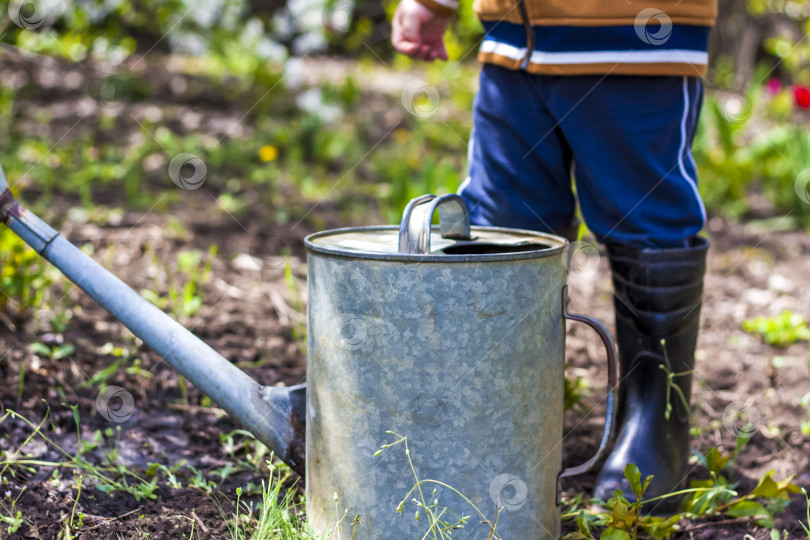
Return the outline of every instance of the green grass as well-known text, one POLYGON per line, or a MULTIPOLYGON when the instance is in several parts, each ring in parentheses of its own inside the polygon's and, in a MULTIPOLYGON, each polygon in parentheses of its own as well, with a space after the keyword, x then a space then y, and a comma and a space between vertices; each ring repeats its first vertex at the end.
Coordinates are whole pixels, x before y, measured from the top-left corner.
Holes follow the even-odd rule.
POLYGON ((17 322, 24 321, 33 317, 34 313, 48 302, 53 292, 52 287, 60 277, 59 272, 38 255, 8 228, 0 225, 0 311, 17 322))
POLYGON ((261 482, 261 502, 257 508, 244 502, 241 488, 237 488, 235 502, 229 502, 232 508, 229 512, 224 509, 218 499, 214 499, 226 523, 232 540, 326 540, 333 537, 332 533, 320 534, 316 532, 305 522, 303 498, 297 498, 295 488, 286 487, 289 471, 283 473, 274 465, 271 457, 266 463, 269 470, 269 479, 261 482), (286 488, 283 495, 282 488, 286 488))
MULTIPOLYGON (((249 484, 244 491, 254 500, 257 492, 260 500, 257 504, 245 502, 242 488, 237 488, 235 500, 225 499, 224 503, 215 494, 218 483, 209 478, 217 471, 209 471, 208 476, 182 462, 170 468, 153 462, 146 470, 137 471, 118 464, 118 443, 121 429, 96 431, 91 439, 80 436, 78 409, 74 406, 73 411, 77 435, 77 450, 71 454, 56 442, 48 431, 50 408, 42 420, 36 423, 14 411, 8 411, 0 420, 0 425, 18 420, 29 427, 30 435, 15 449, 0 453, 0 487, 24 472, 28 474, 44 469, 52 469, 52 479, 69 482, 75 492, 72 503, 66 510, 68 515, 61 528, 62 538, 66 539, 81 531, 84 516, 77 510, 83 489, 89 485, 107 493, 120 492, 132 495, 136 500, 157 498, 157 491, 184 488, 181 478, 186 478, 187 486, 197 488, 209 495, 219 509, 233 540, 328 540, 333 534, 316 534, 306 522, 303 510, 303 499, 289 480, 291 472, 284 464, 275 465, 272 454, 264 461, 265 465, 258 473, 267 475, 259 487, 249 484), (26 455, 26 446, 36 437, 61 454, 62 460, 48 461, 31 458, 26 455), (98 463, 98 452, 90 454, 95 450, 100 450, 104 463, 98 463), (64 472, 73 471, 72 483, 64 472)), ((0 537, 33 525, 16 506, 26 488, 24 487, 13 498, 10 491, 0 499, 0 537)), ((242 449, 251 461, 265 455, 266 450, 261 443, 243 445, 242 449)), ((224 481, 228 475, 248 464, 234 452, 230 456, 235 462, 220 473, 219 482, 224 481)), ((190 539, 194 537, 196 520, 192 519, 190 539)), ((144 531, 139 528, 134 537, 139 537, 144 531)))
MULTIPOLYGON (((17 448, 0 453, 0 485, 6 485, 24 471, 29 475, 43 469, 51 469, 54 481, 67 482, 75 493, 62 526, 63 537, 68 538, 82 530, 84 517, 80 509, 82 492, 90 486, 108 493, 123 492, 137 499, 156 499, 159 491, 192 487, 206 493, 217 507, 232 540, 326 540, 338 538, 338 525, 355 532, 363 517, 350 515, 343 509, 336 494, 334 522, 327 531, 316 531, 305 519, 305 500, 292 482, 290 469, 275 460, 263 445, 247 436, 239 443, 240 430, 223 435, 224 451, 231 463, 218 470, 200 471, 181 461, 170 468, 155 462, 142 471, 120 465, 118 457, 119 429, 98 430, 89 438, 81 436, 78 407, 70 406, 76 426, 76 450, 70 453, 56 443, 48 431, 50 413, 36 423, 10 409, 0 420, 0 425, 13 421, 28 427, 30 434, 17 448), (235 497, 226 496, 216 487, 238 470, 253 471, 262 478, 259 486, 251 482, 235 491, 235 497), (61 454, 61 460, 49 461, 27 457, 26 446, 36 437, 61 454), (67 472, 73 472, 71 482, 67 472)), ((643 472, 629 463, 625 473, 640 502, 630 502, 618 492, 608 501, 587 498, 582 492, 563 502, 563 519, 577 522, 577 531, 566 536, 570 540, 593 540, 597 538, 635 539, 641 530, 656 539, 668 538, 684 520, 706 522, 718 519, 751 521, 778 534, 774 518, 785 510, 793 495, 801 491, 792 481, 794 475, 778 481, 773 478, 773 471, 766 472, 752 490, 740 493, 731 478, 740 455, 749 439, 741 436, 731 452, 725 454, 716 447, 694 457, 708 469, 708 478, 691 481, 689 487, 676 493, 650 499, 644 499, 644 493, 654 478, 641 476, 643 472), (668 518, 647 516, 642 507, 664 497, 685 496, 680 513, 668 518)), ((462 493, 438 479, 421 478, 414 466, 406 437, 390 432, 394 439, 375 454, 400 449, 407 456, 410 469, 402 471, 402 477, 411 479, 412 486, 394 512, 408 512, 414 515, 414 530, 425 538, 449 540, 457 530, 469 523, 489 524, 489 540, 498 540, 498 515, 486 516, 462 493), (451 491, 465 501, 466 508, 450 508, 439 503, 436 487, 451 491)), ((13 496, 10 490, 0 502, 0 535, 32 525, 18 507, 21 491, 13 496)), ((193 539, 197 520, 191 515, 189 523, 193 539)))

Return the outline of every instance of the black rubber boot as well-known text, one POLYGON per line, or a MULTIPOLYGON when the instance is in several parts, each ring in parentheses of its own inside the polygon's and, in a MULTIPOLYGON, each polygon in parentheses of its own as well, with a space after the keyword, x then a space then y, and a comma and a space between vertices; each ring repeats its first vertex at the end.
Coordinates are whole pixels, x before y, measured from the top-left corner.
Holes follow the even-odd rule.
MULTIPOLYGON (((689 247, 672 249, 636 249, 610 244, 608 250, 615 291, 616 331, 620 362, 620 379, 618 409, 618 435, 612 451, 598 476, 594 496, 608 500, 618 487, 631 502, 636 499, 624 475, 626 464, 632 463, 638 466, 643 477, 655 475, 643 499, 647 499, 678 490, 684 485, 689 454, 689 407, 694 357, 698 333, 706 255, 710 243, 700 236, 688 240, 689 247), (660 343, 664 339, 666 352, 660 343)), ((679 510, 680 498, 671 497, 644 507, 644 513, 660 514, 675 513, 679 510)))

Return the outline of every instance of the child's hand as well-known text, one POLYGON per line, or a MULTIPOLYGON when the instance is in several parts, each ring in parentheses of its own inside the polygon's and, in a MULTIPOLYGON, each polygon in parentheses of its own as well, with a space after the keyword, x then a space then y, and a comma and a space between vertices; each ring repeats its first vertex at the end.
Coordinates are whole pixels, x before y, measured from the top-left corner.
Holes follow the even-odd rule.
POLYGON ((395 50, 412 58, 428 61, 432 61, 436 59, 447 60, 447 54, 443 39, 443 35, 451 19, 437 15, 415 0, 401 0, 393 17, 392 26, 392 44, 395 50))

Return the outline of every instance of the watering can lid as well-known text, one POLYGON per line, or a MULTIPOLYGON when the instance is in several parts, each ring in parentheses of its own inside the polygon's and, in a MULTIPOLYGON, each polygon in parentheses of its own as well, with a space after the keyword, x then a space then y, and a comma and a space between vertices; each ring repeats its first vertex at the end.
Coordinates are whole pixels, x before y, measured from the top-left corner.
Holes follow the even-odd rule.
POLYGON ((307 237, 304 242, 310 251, 319 254, 356 258, 390 260, 444 262, 478 262, 538 258, 553 255, 562 251, 568 241, 558 236, 526 230, 491 227, 471 227, 467 210, 462 199, 457 194, 440 196, 426 195, 412 200, 404 210, 401 226, 384 226, 337 229, 314 234, 307 237), (433 215, 437 209, 439 213, 439 226, 431 226, 433 215))

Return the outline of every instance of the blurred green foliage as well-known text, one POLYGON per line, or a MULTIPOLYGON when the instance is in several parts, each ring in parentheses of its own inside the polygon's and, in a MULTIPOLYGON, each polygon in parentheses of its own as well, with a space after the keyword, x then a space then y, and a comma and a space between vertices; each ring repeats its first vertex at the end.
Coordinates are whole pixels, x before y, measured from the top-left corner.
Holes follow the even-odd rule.
POLYGON ((810 43, 806 40, 810 30, 810 2, 806 0, 748 0, 746 5, 751 16, 757 19, 775 18, 783 21, 777 34, 765 38, 763 48, 778 60, 780 68, 788 72, 793 82, 803 84, 810 84, 810 43))
POLYGON ((781 348, 786 348, 800 341, 810 341, 810 329, 806 320, 799 314, 787 310, 774 317, 758 317, 743 322, 743 329, 751 333, 761 335, 768 344, 781 348))
POLYGON ((711 95, 705 99, 693 149, 693 154, 698 170, 700 192, 708 209, 716 211, 720 210, 731 216, 738 216, 749 210, 746 195, 754 176, 755 160, 745 139, 747 121, 744 117, 741 121, 730 120, 726 115, 721 104, 711 95))
POLYGON ((784 92, 770 97, 761 85, 754 85, 746 93, 728 94, 708 94, 705 100, 692 152, 699 172, 699 188, 707 207, 713 214, 739 218, 750 210, 751 193, 763 193, 777 212, 790 214, 797 221, 810 228, 810 194, 807 190, 810 171, 810 133, 806 125, 810 120, 803 113, 795 114, 795 123, 783 122, 780 117, 784 116, 784 92))
POLYGON ((6 227, 1 227, 0 232, 0 311, 5 313, 17 322, 30 318, 37 309, 42 307, 46 298, 50 293, 50 288, 58 277, 58 272, 6 227))
POLYGON ((118 64, 136 52, 177 52, 201 55, 225 56, 237 51, 253 60, 271 57, 274 51, 264 21, 250 12, 248 0, 93 0, 82 2, 53 0, 29 3, 27 7, 33 10, 29 15, 29 22, 10 26, 3 34, 3 41, 14 44, 28 52, 64 57, 68 61, 81 61, 91 58, 118 64))
MULTIPOLYGON (((326 217, 346 223, 396 223, 406 202, 419 194, 454 192, 466 174, 466 154, 478 68, 473 57, 483 29, 466 1, 446 37, 451 62, 425 65, 391 53, 387 22, 398 1, 353 3, 345 28, 335 24, 334 12, 345 7, 339 0, 326 0, 316 20, 331 16, 332 29, 301 22, 308 18, 282 3, 261 9, 245 0, 96 0, 84 2, 51 1, 52 16, 34 29, 9 23, 0 40, 16 46, 35 63, 40 53, 87 65, 104 64, 103 78, 83 86, 100 110, 68 136, 58 136, 47 128, 54 118, 46 103, 20 123, 20 106, 36 94, 32 80, 22 86, 0 80, 0 141, 3 165, 16 190, 25 190, 24 201, 48 220, 65 215, 53 203, 61 198, 85 210, 84 218, 104 222, 119 206, 168 212, 186 196, 167 175, 168 162, 179 153, 196 154, 208 166, 205 186, 217 203, 215 209, 239 217, 260 214, 262 222, 295 223, 305 218, 311 228, 322 228, 326 217), (435 114, 413 115, 403 106, 400 85, 376 84, 387 77, 424 80, 439 91, 435 114), (204 125, 194 129, 178 127, 179 104, 207 115, 221 111, 238 111, 239 136, 213 131, 204 125), (304 42, 316 44, 297 55, 311 57, 312 49, 353 57, 352 67, 338 76, 304 77, 313 68, 293 54, 304 42), (154 81, 153 66, 173 63, 171 74, 182 76, 188 89, 171 94, 154 81), (133 121, 133 106, 160 107, 159 118, 133 121)), ((776 211, 810 225, 810 171, 810 106, 801 105, 802 84, 808 84, 809 43, 786 31, 762 44, 773 55, 745 92, 707 91, 693 154, 699 173, 701 192, 712 215, 743 218, 751 210, 751 194, 764 194, 776 211)), ((782 16, 806 34, 805 1, 751 0, 749 8, 752 17, 782 16)), ((6 281, 19 272, 42 276, 41 267, 25 261, 26 253, 5 230, 2 238, 11 243, 2 267, 6 281)), ((714 71, 719 87, 733 86, 735 64, 727 58, 718 58, 714 71)), ((9 280, 10 297, 30 307, 40 299, 9 280)))
MULTIPOLYGON (((257 85, 234 94, 234 101, 249 103, 259 94, 248 121, 252 128, 249 137, 214 137, 203 132, 178 133, 159 121, 139 121, 135 134, 122 134, 119 118, 125 105, 153 99, 146 77, 121 77, 113 85, 115 98, 102 107, 91 131, 55 142, 52 137, 32 135, 28 130, 11 129, 1 136, 6 144, 2 163, 10 179, 26 190, 26 203, 49 219, 55 194, 77 198, 81 207, 90 208, 106 203, 125 203, 130 207, 166 210, 183 196, 165 172, 170 158, 182 152, 198 155, 208 167, 206 186, 215 191, 221 207, 237 215, 247 210, 248 201, 263 204, 274 221, 282 223, 302 218, 314 202, 326 195, 338 200, 350 222, 367 215, 369 205, 386 221, 397 221, 402 207, 412 198, 427 191, 454 192, 464 174, 474 71, 468 65, 457 68, 451 77, 444 77, 436 65, 425 75, 451 95, 436 104, 443 119, 414 117, 402 109, 398 96, 385 97, 400 118, 389 127, 378 125, 379 113, 365 110, 363 92, 352 76, 337 84, 328 82, 311 89, 286 90, 282 85, 257 85), (279 185, 293 188, 293 197, 276 189, 279 185), (263 152, 272 152, 271 159, 263 158, 263 152), (299 101, 306 94, 306 104, 299 101)), ((14 92, 6 92, 6 106, 13 106, 14 92)))
POLYGON ((198 314, 203 306, 204 295, 201 285, 207 284, 210 279, 212 262, 218 249, 215 244, 210 247, 205 259, 201 250, 184 250, 177 253, 175 266, 171 267, 166 263, 162 263, 156 253, 152 252, 152 263, 155 269, 155 273, 153 277, 153 288, 141 290, 141 295, 161 309, 169 313, 182 324, 187 323, 191 317, 198 314), (164 289, 166 294, 160 294, 164 289))

